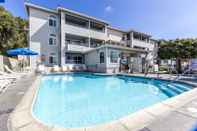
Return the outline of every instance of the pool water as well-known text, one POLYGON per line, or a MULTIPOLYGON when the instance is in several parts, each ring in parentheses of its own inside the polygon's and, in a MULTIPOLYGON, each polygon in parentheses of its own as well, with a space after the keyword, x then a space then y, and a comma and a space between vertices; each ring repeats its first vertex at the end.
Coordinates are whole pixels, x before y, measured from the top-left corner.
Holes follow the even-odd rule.
POLYGON ((50 125, 54 125, 62 127, 70 128, 91 126, 108 122, 121 118, 135 112, 139 110, 177 95, 189 90, 193 87, 182 83, 170 83, 166 81, 162 80, 158 80, 150 79, 142 77, 133 77, 120 75, 118 76, 101 76, 88 73, 69 73, 71 74, 55 75, 51 75, 43 76, 41 82, 39 90, 33 108, 33 113, 37 118, 45 123, 50 125))

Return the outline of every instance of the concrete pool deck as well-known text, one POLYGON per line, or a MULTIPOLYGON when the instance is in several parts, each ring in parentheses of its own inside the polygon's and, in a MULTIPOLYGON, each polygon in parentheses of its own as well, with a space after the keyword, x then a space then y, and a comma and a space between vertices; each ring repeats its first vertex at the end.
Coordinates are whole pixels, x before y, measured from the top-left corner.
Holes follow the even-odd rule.
POLYGON ((18 79, 13 83, 7 86, 5 91, 1 93, 0 94, 0 131, 8 131, 7 126, 7 120, 11 112, 12 112, 23 97, 23 96, 28 89, 29 85, 31 85, 33 82, 35 78, 33 74, 28 74, 30 75, 22 76, 22 78, 18 79))
POLYGON ((9 117, 8 124, 9 131, 161 131, 185 131, 190 130, 194 126, 197 119, 197 87, 189 91, 174 97, 168 99, 162 102, 146 108, 139 111, 130 115, 114 121, 104 124, 83 128, 64 128, 53 126, 49 126, 36 119, 32 114, 32 107, 40 81, 41 76, 38 76, 32 85, 25 94, 23 98, 9 117))

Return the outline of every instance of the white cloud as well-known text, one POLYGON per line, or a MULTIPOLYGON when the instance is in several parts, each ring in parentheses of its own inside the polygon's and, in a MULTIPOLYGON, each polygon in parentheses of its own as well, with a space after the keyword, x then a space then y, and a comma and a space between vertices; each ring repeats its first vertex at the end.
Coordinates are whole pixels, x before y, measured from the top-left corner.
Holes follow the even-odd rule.
POLYGON ((105 7, 105 11, 108 12, 112 12, 113 10, 113 8, 109 5, 105 7))

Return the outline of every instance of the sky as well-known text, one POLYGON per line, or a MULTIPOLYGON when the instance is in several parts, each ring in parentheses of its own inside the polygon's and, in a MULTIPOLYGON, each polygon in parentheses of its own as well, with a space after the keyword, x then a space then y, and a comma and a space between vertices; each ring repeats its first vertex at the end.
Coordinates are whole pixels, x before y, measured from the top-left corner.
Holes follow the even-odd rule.
MULTIPOLYGON (((157 39, 167 39, 186 38, 190 38, 197 37, 197 0, 28 0, 29 2, 50 8, 54 8, 59 5, 64 7, 70 9, 92 16, 102 19, 109 22, 112 26, 126 30, 133 29, 150 34, 157 39)), ((0 6, 3 6, 15 16, 19 16, 23 18, 28 18, 24 6, 24 0, 5 0, 5 3, 0 3, 0 6)))

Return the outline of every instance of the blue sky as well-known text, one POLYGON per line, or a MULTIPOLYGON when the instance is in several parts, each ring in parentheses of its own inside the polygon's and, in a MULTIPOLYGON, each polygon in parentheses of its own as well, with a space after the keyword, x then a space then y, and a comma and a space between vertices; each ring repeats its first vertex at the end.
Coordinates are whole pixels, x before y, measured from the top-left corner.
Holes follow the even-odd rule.
MULTIPOLYGON (((30 2, 51 8, 55 8, 58 5, 93 16, 107 21, 113 26, 125 29, 133 29, 151 34, 155 38, 162 38, 169 39, 193 37, 197 37, 197 0, 30 0, 30 2)), ((24 0, 5 0, 5 3, 0 5, 4 6, 7 10, 11 11, 15 16, 20 16, 27 19, 26 13, 24 7, 24 0)))

